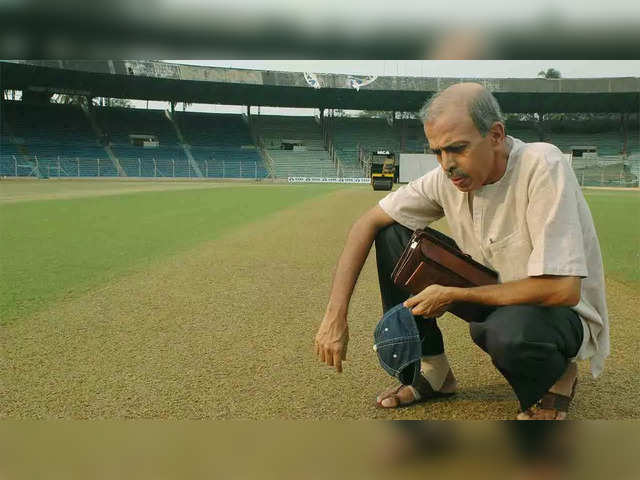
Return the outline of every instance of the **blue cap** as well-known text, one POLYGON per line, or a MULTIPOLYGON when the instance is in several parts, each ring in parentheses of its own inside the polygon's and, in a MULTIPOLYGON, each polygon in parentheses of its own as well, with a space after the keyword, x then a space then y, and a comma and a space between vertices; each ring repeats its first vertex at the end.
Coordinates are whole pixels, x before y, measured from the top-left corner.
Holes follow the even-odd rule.
POLYGON ((379 322, 374 332, 374 350, 377 354, 381 365, 385 371, 398 379, 401 383, 408 385, 413 383, 420 371, 421 341, 416 323, 410 309, 399 304, 387 311, 379 322))

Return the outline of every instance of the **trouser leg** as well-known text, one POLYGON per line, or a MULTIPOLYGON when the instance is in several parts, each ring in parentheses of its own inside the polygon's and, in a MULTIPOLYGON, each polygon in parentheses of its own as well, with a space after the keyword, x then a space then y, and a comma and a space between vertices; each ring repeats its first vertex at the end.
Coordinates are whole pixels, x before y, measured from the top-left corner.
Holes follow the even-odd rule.
MULTIPOLYGON (((385 312, 394 306, 405 301, 411 295, 394 285, 391 276, 396 263, 402 254, 413 232, 400 224, 395 223, 379 231, 375 240, 377 267, 383 310, 385 312)), ((421 316, 414 316, 422 340, 422 355, 427 356, 440 354, 444 352, 443 337, 434 317, 426 319, 421 316)))
POLYGON ((473 341, 490 355, 493 363, 511 385, 524 411, 540 399, 565 371, 569 360, 577 354, 583 339, 583 327, 578 315, 568 307, 546 307, 527 305, 516 305, 498 308, 486 317, 484 322, 470 322, 470 331, 473 341))

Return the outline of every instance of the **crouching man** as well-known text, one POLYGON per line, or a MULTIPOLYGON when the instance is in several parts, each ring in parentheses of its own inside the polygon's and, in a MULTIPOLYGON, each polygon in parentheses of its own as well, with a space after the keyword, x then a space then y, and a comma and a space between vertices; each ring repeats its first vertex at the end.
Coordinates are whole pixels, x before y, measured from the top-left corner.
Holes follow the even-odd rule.
POLYGON ((379 407, 394 408, 457 392, 457 382, 445 355, 443 338, 435 319, 454 302, 471 302, 494 307, 482 321, 469 323, 472 340, 490 356, 493 364, 510 384, 520 403, 519 419, 564 419, 575 390, 577 375, 576 359, 590 359, 592 376, 599 377, 610 348, 601 254, 591 214, 572 171, 557 147, 546 143, 526 143, 506 135, 500 107, 492 94, 479 84, 463 83, 452 86, 431 98, 420 112, 428 142, 441 167, 389 194, 353 224, 337 266, 326 312, 314 340, 318 358, 341 373, 348 342, 347 311, 352 292, 371 246, 375 242, 380 288, 384 312, 401 303, 411 310, 422 341, 421 373, 415 382, 397 385, 380 394, 377 400, 379 407), (413 231, 445 216, 454 240, 464 252, 500 273, 500 284, 480 287, 460 288, 432 285, 411 298, 391 282, 391 273, 413 231))

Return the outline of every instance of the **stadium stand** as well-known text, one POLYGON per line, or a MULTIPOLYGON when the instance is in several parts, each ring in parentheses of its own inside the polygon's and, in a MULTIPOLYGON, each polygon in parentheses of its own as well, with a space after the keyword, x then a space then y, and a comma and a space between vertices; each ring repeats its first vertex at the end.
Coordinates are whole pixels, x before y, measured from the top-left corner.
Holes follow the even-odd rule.
POLYGON ((627 137, 626 156, 622 154, 624 147, 624 137, 621 131, 612 129, 590 132, 585 130, 589 127, 588 122, 578 126, 582 131, 576 132, 561 125, 553 125, 547 128, 542 132, 538 132, 534 125, 523 122, 507 124, 507 133, 526 142, 540 142, 540 133, 549 142, 554 144, 565 153, 572 153, 575 148, 589 146, 595 147, 597 153, 580 155, 574 155, 572 159, 572 166, 580 184, 584 186, 632 186, 638 184, 639 173, 640 147, 637 136, 631 136, 627 137), (554 126, 561 131, 555 131, 554 126))
MULTIPOLYGON (((0 175, 13 176, 63 177, 119 176, 117 164, 109 155, 105 145, 109 145, 125 174, 134 177, 264 178, 272 174, 277 178, 292 176, 349 177, 365 176, 358 159, 359 147, 365 151, 388 150, 395 152, 423 152, 427 144, 420 122, 412 119, 397 120, 392 127, 385 118, 325 117, 327 150, 319 118, 288 116, 254 115, 250 120, 242 115, 186 112, 174 112, 172 116, 163 111, 115 107, 94 107, 88 114, 76 105, 34 104, 5 100, 2 104, 2 129, 0 133, 0 175), (148 149, 131 135, 157 140, 158 145, 148 149), (271 162, 272 172, 263 160, 263 155, 271 162), (254 127, 253 138, 249 122, 254 127), (258 138, 258 147, 252 139, 258 138)), ((624 135, 616 122, 596 132, 590 125, 551 123, 542 131, 532 122, 508 121, 507 133, 528 142, 540 141, 540 134, 567 154, 576 146, 595 146, 596 155, 574 156, 572 165, 582 185, 636 185, 640 176, 640 140, 637 135, 627 135, 626 155, 621 154, 624 148, 624 135)))
POLYGON ((158 110, 146 110, 117 107, 94 107, 92 111, 98 127, 104 135, 103 143, 111 146, 113 152, 127 176, 140 176, 145 172, 158 174, 154 176, 174 176, 172 170, 173 162, 178 166, 175 176, 188 176, 182 172, 186 162, 170 124, 163 116, 163 112, 158 110), (153 149, 133 144, 130 135, 146 135, 158 139, 159 145, 153 149), (155 166, 159 161, 163 168, 155 166))
POLYGON ((363 175, 358 157, 359 147, 366 151, 385 150, 397 153, 403 152, 408 153, 421 153, 425 151, 426 140, 421 123, 415 119, 397 119, 393 127, 386 119, 378 118, 356 118, 341 117, 330 119, 330 134, 340 160, 345 170, 357 171, 359 176, 363 175))
POLYGON ((385 119, 339 117, 332 120, 330 124, 330 133, 339 158, 345 169, 360 169, 358 154, 359 147, 372 151, 381 149, 383 150, 400 151, 400 141, 396 131, 390 127, 385 119))
POLYGON ((403 119, 397 121, 397 125, 396 129, 400 129, 400 135, 401 151, 408 153, 424 153, 428 148, 428 144, 424 132, 422 123, 416 119, 403 119))
POLYGON ((174 112, 174 118, 180 129, 185 141, 189 144, 191 153, 205 177, 244 178, 265 178, 268 174, 267 169, 250 136, 249 128, 240 115, 234 114, 214 114, 190 112, 174 112))
POLYGON ((338 173, 336 167, 331 160, 325 147, 320 126, 313 117, 279 116, 261 115, 252 117, 255 130, 269 156, 273 162, 275 176, 282 178, 293 176, 337 177, 338 173))
MULTIPOLYGON (((77 163, 92 164, 91 170, 97 175, 99 170, 102 176, 112 176, 118 174, 109 160, 103 147, 99 145, 83 111, 79 107, 55 104, 31 105, 16 101, 4 101, 2 109, 3 126, 1 139, 3 164, 7 155, 16 156, 9 161, 21 165, 35 164, 43 176, 51 172, 51 176, 77 176, 77 163), (76 169, 70 169, 71 158, 76 162, 76 169), (16 149, 9 153, 9 147, 12 143, 16 149), (98 170, 98 160, 102 161, 98 170)), ((24 172, 18 175, 31 175, 24 172)))
MULTIPOLYGON (((33 105, 15 101, 4 101, 2 111, 2 134, 0 138, 0 175, 68 177, 119 176, 118 171, 104 147, 108 144, 126 175, 134 177, 193 177, 198 176, 185 154, 185 148, 179 141, 171 121, 163 110, 150 110, 116 107, 94 107, 92 111, 98 131, 94 130, 84 111, 78 106, 53 104, 33 105), (132 143, 131 135, 156 139, 159 145, 151 148, 132 143)), ((247 126, 240 115, 227 115, 191 113, 176 113, 176 117, 186 133, 184 139, 194 146, 189 148, 203 175, 210 177, 239 178, 265 178, 268 172, 250 137, 247 126)))

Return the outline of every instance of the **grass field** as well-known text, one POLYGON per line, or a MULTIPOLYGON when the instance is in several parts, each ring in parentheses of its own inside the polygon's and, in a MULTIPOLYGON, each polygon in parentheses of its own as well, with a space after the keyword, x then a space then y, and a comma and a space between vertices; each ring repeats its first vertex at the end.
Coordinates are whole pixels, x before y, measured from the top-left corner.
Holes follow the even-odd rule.
MULTIPOLYGON (((121 184, 120 194, 114 194, 113 183, 109 182, 109 195, 101 196, 42 200, 30 193, 32 200, 5 204, 0 211, 0 225, 5 226, 0 234, 3 274, 0 280, 2 322, 7 322, 28 314, 64 296, 73 296, 124 274, 148 268, 149 264, 214 239, 226 231, 263 218, 281 209, 332 190, 319 186, 286 188, 229 186, 222 188, 205 188, 200 184, 185 190, 166 190, 166 184, 156 185, 162 190, 141 192, 129 183, 121 184)), ((76 186, 66 182, 51 184, 45 194, 50 198, 58 187, 61 196, 68 195, 67 189, 83 191, 84 184, 76 186)))
MULTIPOLYGON (((325 306, 334 265, 352 221, 385 194, 366 186, 286 185, 48 180, 0 182, 0 193, 0 418, 402 418, 491 419, 512 418, 518 406, 514 394, 484 353, 471 342, 464 322, 446 315, 441 321, 447 352, 462 390, 453 398, 398 411, 380 411, 372 404, 377 393, 392 381, 379 367, 371 348, 372 330, 381 313, 375 265, 370 254, 351 303, 349 359, 341 376, 316 361, 312 353, 313 338, 325 306)), ((572 409, 571 418, 637 418, 640 370, 635 356, 640 335, 636 323, 639 306, 640 193, 586 190, 604 255, 613 350, 602 379, 593 380, 581 364, 581 384, 572 409)))

